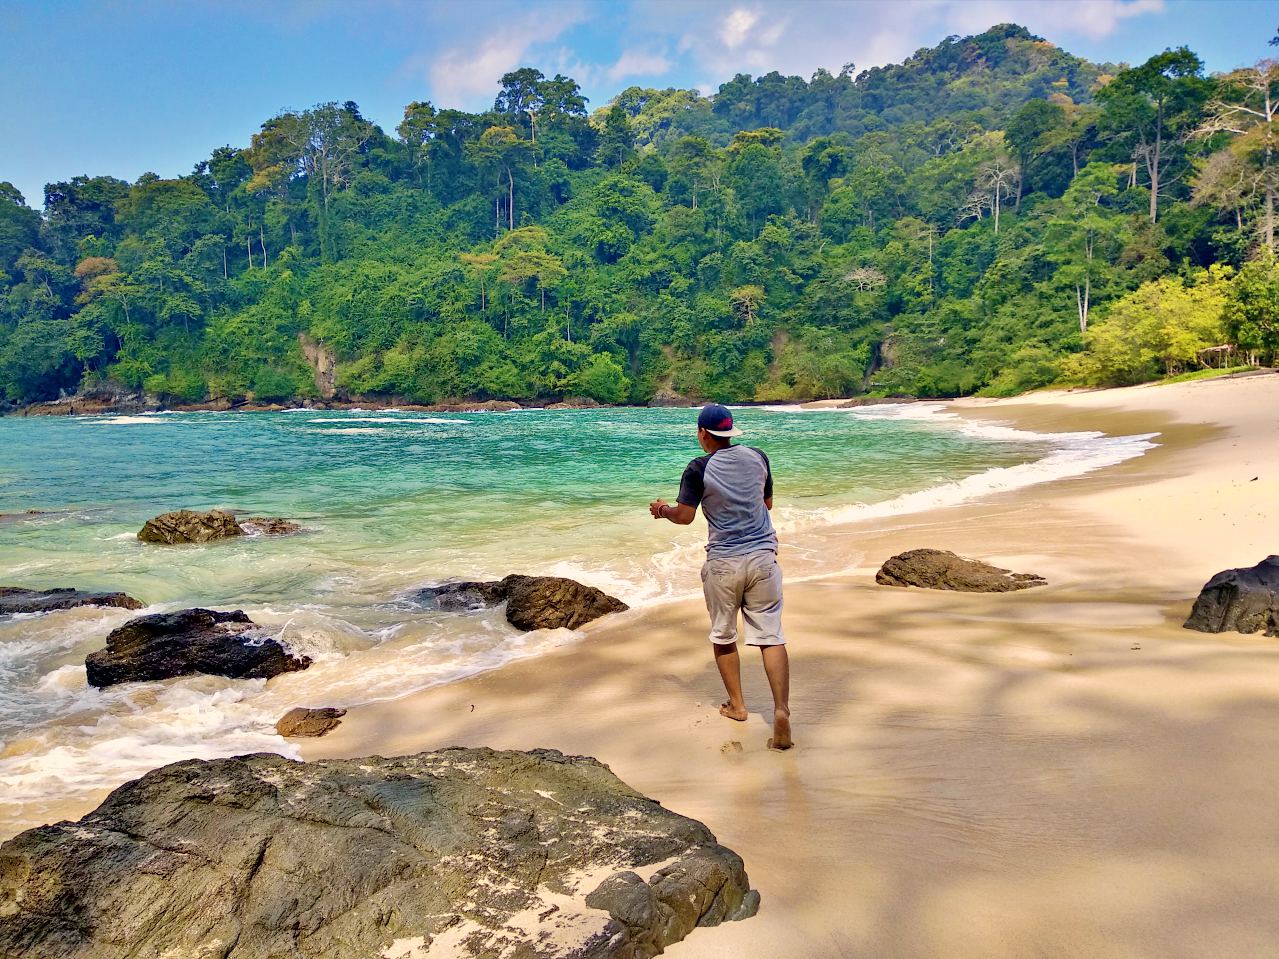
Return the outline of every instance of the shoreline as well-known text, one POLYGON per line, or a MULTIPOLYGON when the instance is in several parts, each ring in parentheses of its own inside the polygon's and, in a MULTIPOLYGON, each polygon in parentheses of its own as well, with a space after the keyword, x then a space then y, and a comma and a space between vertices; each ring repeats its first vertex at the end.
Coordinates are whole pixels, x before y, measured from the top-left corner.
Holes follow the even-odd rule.
POLYGON ((618 622, 594 623, 578 643, 456 683, 353 709, 334 733, 301 746, 304 758, 391 755, 453 745, 556 749, 598 757, 631 785, 674 810, 701 820, 742 857, 765 903, 755 920, 704 931, 667 951, 673 956, 1105 956, 1200 956, 1208 935, 1224 955, 1263 955, 1279 933, 1267 879, 1279 840, 1279 817, 1269 810, 1279 766, 1266 761, 1279 744, 1279 646, 1261 637, 1190 634, 1179 626, 1200 586, 1219 569, 1258 562, 1279 543, 1279 525, 1268 504, 1279 500, 1279 477, 1259 475, 1279 459, 1278 382, 1269 377, 947 404, 959 416, 1039 431, 1097 429, 1110 435, 1159 432, 1159 447, 1120 465, 947 508, 851 523, 828 532, 833 544, 854 544, 867 560, 853 571, 788 583, 786 622, 792 645, 795 751, 780 755, 766 750, 768 698, 757 662, 743 666, 751 718, 740 726, 717 716, 720 690, 704 637, 705 613, 697 600, 672 602, 618 622), (888 554, 929 545, 1049 577, 1049 586, 1012 594, 961 594, 876 587, 872 573, 888 554))

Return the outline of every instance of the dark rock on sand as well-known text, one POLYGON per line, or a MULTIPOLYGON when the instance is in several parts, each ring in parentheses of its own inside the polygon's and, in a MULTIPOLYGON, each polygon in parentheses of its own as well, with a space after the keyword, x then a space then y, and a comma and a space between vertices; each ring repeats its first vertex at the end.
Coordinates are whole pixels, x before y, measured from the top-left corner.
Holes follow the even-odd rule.
POLYGON ((454 611, 472 610, 507 602, 506 617, 511 624, 523 630, 563 628, 575 629, 603 615, 628 609, 625 603, 597 589, 566 578, 541 576, 527 576, 512 574, 499 581, 450 583, 421 590, 416 597, 417 601, 443 610, 454 611))
POLYGON ((232 513, 217 509, 206 511, 178 510, 163 514, 147 521, 137 535, 140 541, 170 545, 189 543, 202 543, 242 535, 243 531, 232 513))
POLYGON ((1263 633, 1268 636, 1279 637, 1279 555, 1272 555, 1253 567, 1226 570, 1213 576, 1202 589, 1184 626, 1197 631, 1216 633, 1230 631, 1245 633, 1263 633))
POLYGON ((135 956, 227 956, 338 959, 439 955, 648 959, 698 927, 749 917, 759 906, 740 859, 702 824, 674 813, 628 787, 597 760, 546 750, 500 752, 482 749, 449 749, 412 756, 298 763, 273 754, 174 763, 120 787, 83 819, 29 830, 0 846, 0 955, 113 959, 135 956), (666 863, 646 881, 636 871, 666 863))
POLYGON ((1030 573, 1014 573, 977 560, 968 559, 947 551, 932 549, 916 549, 894 556, 884 563, 876 575, 876 582, 882 585, 978 592, 1003 592, 1020 590, 1045 585, 1047 581, 1039 575, 1030 573))
POLYGON ((58 588, 46 590, 35 590, 13 587, 0 587, 0 615, 23 613, 40 613, 86 606, 114 607, 133 610, 142 608, 144 604, 122 592, 101 593, 85 592, 72 588, 58 588))
POLYGON ((238 521, 243 532, 247 534, 276 535, 288 535, 301 531, 301 525, 293 521, 276 517, 251 517, 238 521))
POLYGON ((276 724, 276 732, 285 737, 319 737, 337 727, 346 713, 346 709, 329 707, 319 708, 296 707, 285 714, 276 724))
POLYGON ((302 670, 312 663, 308 657, 294 655, 254 623, 241 611, 225 612, 197 608, 144 616, 130 620, 107 635, 106 648, 90 653, 86 660, 88 683, 97 688, 125 682, 156 680, 197 673, 252 679, 269 678, 281 673, 302 670))

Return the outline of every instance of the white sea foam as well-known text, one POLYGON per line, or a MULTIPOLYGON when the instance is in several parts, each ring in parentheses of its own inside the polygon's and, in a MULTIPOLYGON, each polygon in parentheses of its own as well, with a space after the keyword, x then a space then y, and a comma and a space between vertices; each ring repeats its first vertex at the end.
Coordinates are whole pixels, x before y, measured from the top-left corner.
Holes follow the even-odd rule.
POLYGON ((122 425, 153 424, 163 422, 158 418, 162 413, 144 413, 135 415, 119 415, 100 418, 95 417, 89 421, 90 425, 102 426, 107 425, 122 425))
POLYGON ((319 418, 308 421, 309 423, 322 424, 349 423, 384 423, 407 424, 430 424, 457 425, 465 423, 465 420, 428 417, 411 417, 404 415, 398 416, 360 417, 345 417, 319 418))

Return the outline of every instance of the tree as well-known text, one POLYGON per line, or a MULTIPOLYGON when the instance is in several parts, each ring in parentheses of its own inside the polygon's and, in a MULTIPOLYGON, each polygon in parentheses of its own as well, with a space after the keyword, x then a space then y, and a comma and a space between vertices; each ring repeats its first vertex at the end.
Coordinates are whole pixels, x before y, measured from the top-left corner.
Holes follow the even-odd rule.
POLYGON ((403 120, 397 127, 397 132, 402 142, 410 149, 414 162, 415 168, 425 168, 426 172, 425 186, 429 192, 432 188, 432 166, 433 154, 439 133, 438 112, 429 101, 414 101, 405 107, 403 120))
POLYGON ((357 158, 374 132, 373 126, 363 119, 354 104, 325 103, 301 113, 286 113, 267 121, 252 138, 246 156, 255 173, 247 188, 251 190, 266 190, 296 177, 305 177, 308 189, 318 193, 322 252, 327 258, 335 256, 330 228, 330 209, 333 194, 349 185, 357 158))
POLYGON ((733 290, 728 294, 735 313, 748 325, 753 322, 759 309, 766 297, 764 289, 757 285, 744 285, 733 290))
POLYGON ((1229 332, 1235 343, 1252 354, 1253 358, 1272 363, 1279 354, 1279 265, 1269 259, 1245 263, 1231 287, 1223 310, 1229 332))
POLYGON ((1032 162, 1044 152, 1046 135, 1062 127, 1066 118, 1066 111, 1063 106, 1043 100, 1031 100, 1016 112, 1005 128, 1005 138, 1016 152, 1018 175, 1016 181, 1016 209, 1020 209, 1025 174, 1032 162))
POLYGON ((1090 328, 1085 338, 1088 355, 1080 367, 1086 378, 1102 385, 1126 385, 1173 374, 1200 364, 1205 350, 1223 344, 1227 333, 1223 318, 1229 269, 1218 268, 1211 271, 1200 271, 1189 285, 1177 277, 1165 277, 1144 284, 1111 304, 1104 319, 1090 328))
POLYGON ((1122 71, 1096 95, 1104 107, 1103 122, 1113 134, 1129 142, 1133 158, 1144 166, 1150 187, 1149 216, 1152 223, 1157 221, 1159 199, 1165 186, 1169 169, 1180 157, 1182 146, 1198 118, 1198 111, 1209 93, 1209 84, 1202 76, 1202 61, 1185 46, 1153 56, 1139 67, 1122 71))
POLYGON ((1252 67, 1234 71, 1222 79, 1216 96, 1206 107, 1207 117, 1197 131, 1202 137, 1225 132, 1231 141, 1224 151, 1227 157, 1202 169, 1196 188, 1196 197, 1228 205, 1237 215, 1250 197, 1259 196, 1262 202, 1259 232, 1268 254, 1275 254, 1275 200, 1279 185, 1279 61, 1264 60, 1252 67))
POLYGON ((1119 192, 1117 181, 1123 170, 1118 165, 1091 163, 1082 171, 1062 198, 1058 214, 1049 220, 1047 238, 1052 245, 1049 257, 1058 265, 1060 274, 1074 290, 1080 334, 1087 332, 1094 289, 1098 276, 1105 274, 1125 235, 1122 217, 1106 206, 1119 192))
POLYGON ((597 152, 597 160, 604 166, 618 170, 633 157, 635 140, 630 120, 625 111, 620 106, 614 106, 607 111, 599 137, 597 152))
POLYGON ((490 253, 463 253, 458 257, 466 266, 470 274, 479 281, 481 294, 481 309, 483 313, 487 308, 486 299, 486 280, 490 273, 492 268, 500 259, 497 255, 490 253))

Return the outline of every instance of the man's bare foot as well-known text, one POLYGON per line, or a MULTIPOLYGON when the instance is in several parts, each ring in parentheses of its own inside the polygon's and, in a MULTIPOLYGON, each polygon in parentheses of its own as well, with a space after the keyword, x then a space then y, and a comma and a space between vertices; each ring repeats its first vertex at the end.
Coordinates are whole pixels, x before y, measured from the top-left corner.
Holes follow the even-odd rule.
POLYGON ((720 714, 725 717, 740 722, 745 722, 748 718, 748 711, 743 707, 733 707, 730 702, 724 702, 720 708, 720 714))
POLYGON ((786 750, 792 748, 794 744, 792 739, 789 712, 784 712, 780 710, 775 710, 774 727, 774 736, 768 740, 767 747, 776 750, 786 750))

